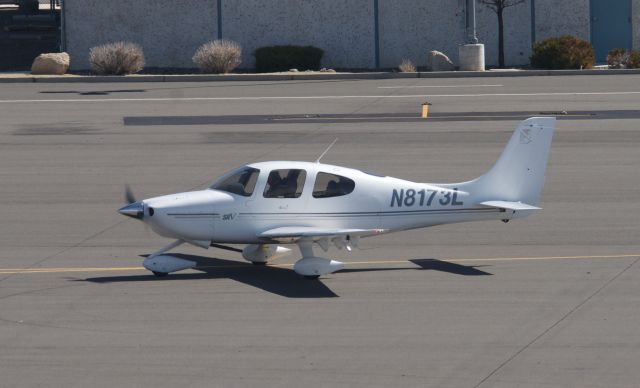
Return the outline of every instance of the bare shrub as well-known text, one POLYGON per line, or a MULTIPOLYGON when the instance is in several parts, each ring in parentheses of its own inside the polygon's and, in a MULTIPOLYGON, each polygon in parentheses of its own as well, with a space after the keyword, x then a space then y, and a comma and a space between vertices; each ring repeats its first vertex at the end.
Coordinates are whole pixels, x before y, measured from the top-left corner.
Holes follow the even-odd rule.
POLYGON ((640 52, 634 49, 630 51, 628 55, 629 55, 628 59, 626 63, 626 68, 633 69, 635 69, 640 68, 640 52))
POLYGON ((89 60, 93 72, 100 75, 117 75, 130 74, 138 72, 144 68, 145 61, 143 51, 140 45, 129 42, 125 42, 121 41, 97 46, 90 49, 89 60))
POLYGON ((622 48, 615 48, 610 50, 607 57, 607 62, 610 68, 617 69, 626 67, 629 58, 629 54, 626 49, 622 48))
POLYGON ((411 60, 405 59, 403 59, 398 68, 399 68, 400 72, 415 72, 417 71, 416 67, 411 60))
POLYGON ((199 47, 192 59, 195 64, 200 68, 201 72, 206 73, 224 74, 228 73, 237 67, 241 62, 241 55, 242 49, 237 43, 229 40, 216 40, 204 44, 199 47))

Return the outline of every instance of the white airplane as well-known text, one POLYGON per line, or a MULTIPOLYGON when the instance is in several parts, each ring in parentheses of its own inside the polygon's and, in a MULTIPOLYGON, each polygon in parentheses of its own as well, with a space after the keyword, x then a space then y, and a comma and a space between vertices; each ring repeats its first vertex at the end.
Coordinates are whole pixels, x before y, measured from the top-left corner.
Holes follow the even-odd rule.
POLYGON ((121 214, 141 220, 159 235, 176 240, 144 259, 144 267, 159 276, 197 266, 195 262, 165 254, 185 242, 206 249, 211 246, 240 251, 245 259, 259 266, 292 251, 279 244, 297 244, 302 257, 293 266, 294 272, 309 278, 316 278, 343 269, 343 263, 318 256, 313 252, 315 243, 326 253, 331 245, 349 250, 357 246, 360 238, 400 231, 458 222, 489 220, 509 220, 527 216, 537 210, 555 124, 555 117, 532 117, 520 123, 497 162, 487 173, 472 181, 450 184, 418 183, 386 176, 375 175, 354 169, 319 163, 320 158, 315 162, 275 161, 248 164, 223 175, 207 189, 163 196, 136 201, 127 187, 128 205, 118 210, 121 214), (220 244, 248 244, 242 250, 220 244))

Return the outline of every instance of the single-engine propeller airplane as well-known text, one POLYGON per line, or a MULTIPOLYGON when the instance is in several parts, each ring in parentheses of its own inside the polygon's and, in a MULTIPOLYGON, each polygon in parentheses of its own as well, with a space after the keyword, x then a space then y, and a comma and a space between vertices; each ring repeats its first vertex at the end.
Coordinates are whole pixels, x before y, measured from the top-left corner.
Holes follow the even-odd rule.
POLYGON ((268 261, 288 254, 291 250, 281 245, 296 244, 302 256, 293 266, 294 272, 309 278, 316 278, 343 269, 343 263, 318 256, 313 252, 315 243, 326 253, 331 245, 349 250, 357 246, 360 239, 381 234, 450 223, 486 220, 509 220, 527 216, 537 210, 555 124, 555 117, 532 117, 520 123, 497 161, 490 170, 478 178, 467 182, 448 184, 417 183, 392 177, 375 175, 354 169, 314 162, 274 161, 248 164, 222 176, 207 189, 168 195, 137 201, 127 187, 126 197, 129 204, 118 210, 121 214, 141 220, 155 232, 174 241, 145 259, 143 266, 158 276, 194 267, 197 263, 165 253, 181 244, 188 243, 206 249, 210 246, 240 251, 245 259, 257 265, 264 265, 268 261), (221 244, 247 244, 242 250, 221 244))

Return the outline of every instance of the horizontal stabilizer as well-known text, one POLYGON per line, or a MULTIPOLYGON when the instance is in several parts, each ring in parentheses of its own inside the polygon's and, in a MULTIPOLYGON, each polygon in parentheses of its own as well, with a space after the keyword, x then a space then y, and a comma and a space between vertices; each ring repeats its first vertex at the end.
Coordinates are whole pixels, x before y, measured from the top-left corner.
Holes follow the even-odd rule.
POLYGON ((524 203, 520 202, 498 201, 487 201, 479 203, 482 205, 497 208, 512 210, 519 210, 517 211, 526 210, 541 210, 541 208, 524 203))

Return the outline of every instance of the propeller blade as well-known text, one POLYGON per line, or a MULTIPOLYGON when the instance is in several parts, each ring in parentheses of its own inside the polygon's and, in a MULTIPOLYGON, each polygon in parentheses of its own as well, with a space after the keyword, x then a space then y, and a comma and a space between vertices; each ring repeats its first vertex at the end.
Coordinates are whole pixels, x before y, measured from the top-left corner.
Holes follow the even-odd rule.
POLYGON ((137 202, 133 193, 129 185, 127 183, 125 186, 125 198, 126 204, 130 204, 136 202, 137 202))

